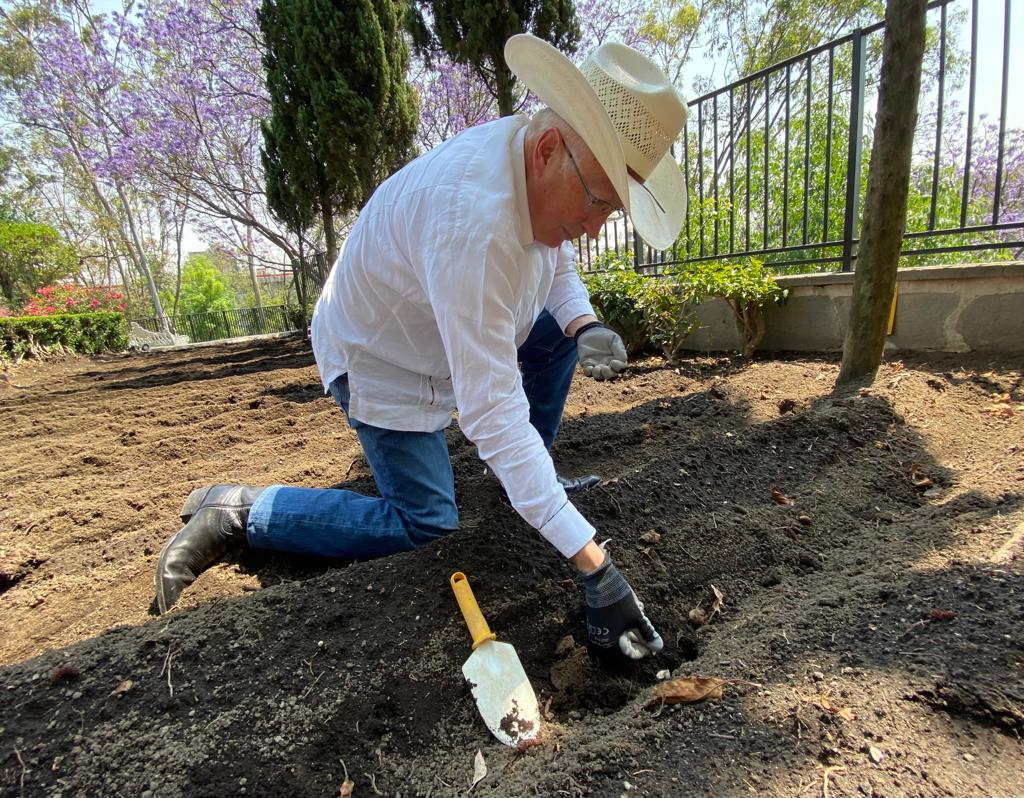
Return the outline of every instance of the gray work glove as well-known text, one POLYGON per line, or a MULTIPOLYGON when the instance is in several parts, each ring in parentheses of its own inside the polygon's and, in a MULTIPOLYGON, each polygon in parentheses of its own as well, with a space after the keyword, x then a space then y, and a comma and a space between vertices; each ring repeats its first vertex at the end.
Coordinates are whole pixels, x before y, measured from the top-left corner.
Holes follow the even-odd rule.
POLYGON ((611 648, 617 645, 620 651, 629 658, 637 660, 658 653, 663 647, 663 640, 643 612, 643 605, 612 562, 609 554, 605 551, 605 562, 594 571, 583 575, 588 631, 590 639, 595 645, 605 648, 611 648))
POLYGON ((612 379, 625 369, 628 362, 626 350, 620 336, 600 322, 595 321, 584 325, 575 333, 574 338, 577 348, 579 361, 586 376, 599 380, 612 379))

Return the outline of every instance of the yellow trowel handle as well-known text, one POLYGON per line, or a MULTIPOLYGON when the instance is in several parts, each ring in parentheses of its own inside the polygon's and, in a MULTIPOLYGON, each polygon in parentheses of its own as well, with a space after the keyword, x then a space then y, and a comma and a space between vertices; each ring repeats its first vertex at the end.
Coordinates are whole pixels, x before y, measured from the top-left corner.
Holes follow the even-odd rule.
POLYGON ((472 650, 475 650, 478 646, 487 641, 496 639, 496 635, 492 633, 483 615, 480 610, 467 578, 463 572, 455 572, 450 578, 450 583, 473 640, 472 650))

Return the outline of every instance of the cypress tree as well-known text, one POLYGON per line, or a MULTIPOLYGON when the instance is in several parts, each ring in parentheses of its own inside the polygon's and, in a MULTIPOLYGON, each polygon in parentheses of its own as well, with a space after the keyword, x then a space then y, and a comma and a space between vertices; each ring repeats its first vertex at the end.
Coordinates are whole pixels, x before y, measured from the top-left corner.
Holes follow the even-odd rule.
POLYGON ((405 81, 409 55, 402 32, 402 0, 264 0, 258 16, 265 43, 264 63, 271 104, 271 118, 263 125, 266 184, 269 207, 281 221, 297 232, 309 227, 318 213, 323 223, 328 260, 333 261, 337 253, 334 225, 335 214, 362 208, 378 184, 412 156, 417 117, 414 93, 405 81))
POLYGON ((455 62, 469 65, 485 82, 498 103, 500 113, 504 116, 514 113, 516 103, 515 78, 505 63, 503 54, 505 42, 511 35, 528 32, 547 41, 560 50, 573 53, 580 38, 579 26, 572 0, 411 0, 405 21, 417 52, 430 64, 433 58, 443 53, 455 62))

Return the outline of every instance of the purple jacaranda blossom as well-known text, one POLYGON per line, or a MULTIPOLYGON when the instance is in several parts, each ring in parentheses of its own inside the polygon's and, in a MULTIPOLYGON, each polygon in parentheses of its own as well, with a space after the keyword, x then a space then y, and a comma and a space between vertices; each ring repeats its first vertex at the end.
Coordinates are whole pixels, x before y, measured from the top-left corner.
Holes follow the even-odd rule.
POLYGON ((125 187, 154 206, 174 195, 191 207, 193 227, 261 249, 261 255, 277 259, 268 249, 295 255, 297 247, 269 216, 264 198, 259 123, 270 112, 261 63, 261 45, 255 16, 258 0, 199 0, 185 4, 172 0, 157 0, 134 8, 130 14, 91 15, 76 5, 37 33, 34 42, 39 67, 19 96, 19 115, 29 125, 46 132, 56 159, 74 158, 91 176, 98 190, 121 194, 125 187))
POLYGON ((426 151, 465 129, 498 117, 497 103, 484 83, 474 72, 471 67, 437 59, 432 69, 419 62, 414 64, 412 77, 410 81, 416 90, 419 100, 419 127, 416 138, 417 145, 426 151))
POLYGON ((649 4, 643 0, 581 0, 575 4, 580 27, 581 35, 575 60, 580 60, 601 44, 610 41, 616 41, 634 48, 650 56, 653 49, 651 43, 644 33, 643 22, 649 10, 649 4))
MULTIPOLYGON (((410 80, 419 94, 420 124, 416 142, 422 149, 428 149, 469 127, 498 117, 497 105, 484 82, 466 65, 455 64, 441 56, 435 55, 430 69, 421 62, 414 63, 410 80)), ((582 37, 575 53, 567 56, 578 63, 602 43, 616 41, 635 47, 646 54, 652 54, 653 48, 644 35, 642 23, 648 11, 645 0, 585 0, 576 6, 582 37)), ((539 107, 534 97, 521 96, 516 108, 519 112, 530 113, 539 107)))

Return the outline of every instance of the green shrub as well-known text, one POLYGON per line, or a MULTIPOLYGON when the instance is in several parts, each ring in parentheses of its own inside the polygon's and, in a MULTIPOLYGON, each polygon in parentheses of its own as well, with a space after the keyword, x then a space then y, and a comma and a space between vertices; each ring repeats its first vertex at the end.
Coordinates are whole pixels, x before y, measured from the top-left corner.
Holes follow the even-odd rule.
POLYGON ((127 347, 127 322, 123 314, 112 312, 93 312, 82 314, 61 314, 48 316, 0 318, 0 361, 16 363, 26 356, 40 356, 52 352, 73 352, 83 354, 96 354, 103 351, 124 351, 127 347))
POLYGON ((751 357, 765 334, 764 307, 770 300, 781 304, 789 293, 777 284, 771 272, 763 266, 762 261, 752 258, 747 258, 739 262, 705 261, 687 264, 679 270, 678 277, 690 285, 696 295, 719 297, 727 303, 732 311, 741 340, 741 352, 744 357, 751 357))
POLYGON ((284 306, 284 312, 289 329, 299 330, 303 330, 308 327, 309 321, 304 307, 300 305, 293 305, 289 304, 284 306))
POLYGON ((631 257, 614 251, 599 258, 595 267, 597 271, 583 275, 583 281, 590 294, 591 301, 601 320, 621 336, 630 355, 660 350, 670 361, 677 358, 687 337, 698 326, 693 311, 699 302, 690 286, 678 280, 674 273, 655 278, 640 275, 633 268, 631 257))
POLYGON ((651 350, 652 344, 640 301, 645 278, 635 272, 629 259, 615 251, 600 257, 595 264, 595 272, 583 275, 583 281, 590 295, 591 302, 601 320, 621 336, 628 352, 632 355, 651 350))

